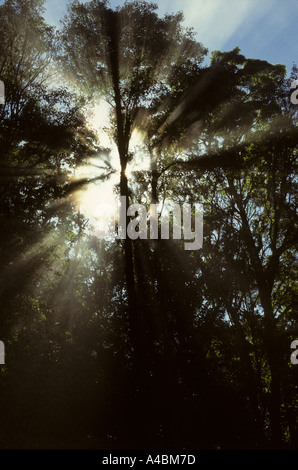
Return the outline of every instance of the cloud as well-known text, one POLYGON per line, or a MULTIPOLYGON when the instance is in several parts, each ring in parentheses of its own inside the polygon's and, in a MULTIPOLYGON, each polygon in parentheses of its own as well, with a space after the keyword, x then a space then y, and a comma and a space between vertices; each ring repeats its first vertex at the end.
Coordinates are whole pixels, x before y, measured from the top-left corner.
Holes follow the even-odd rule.
MULTIPOLYGON (((198 39, 210 50, 215 49, 224 49, 225 46, 237 32, 237 38, 243 37, 253 29, 255 24, 263 17, 274 8, 277 0, 264 0, 261 2, 258 0, 194 0, 174 0, 171 4, 175 10, 182 10, 184 13, 186 25, 193 26, 198 35, 198 39)), ((163 3, 159 1, 159 6, 163 3)))

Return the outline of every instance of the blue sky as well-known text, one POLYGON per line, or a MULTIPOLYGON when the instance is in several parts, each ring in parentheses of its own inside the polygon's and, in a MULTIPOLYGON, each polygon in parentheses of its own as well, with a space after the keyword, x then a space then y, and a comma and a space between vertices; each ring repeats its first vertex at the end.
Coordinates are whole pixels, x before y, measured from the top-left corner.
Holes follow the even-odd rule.
MULTIPOLYGON (((278 63, 285 64, 289 73, 293 63, 298 63, 298 29, 297 25, 298 15, 298 0, 156 0, 161 16, 168 12, 183 11, 185 18, 185 25, 193 27, 197 34, 196 38, 211 51, 215 49, 226 51, 238 46, 246 57, 262 59, 274 64, 278 63)), ((49 23, 55 25, 59 24, 59 19, 63 17, 68 0, 47 0, 46 18, 49 23)), ((112 7, 123 4, 125 0, 109 0, 112 7)))

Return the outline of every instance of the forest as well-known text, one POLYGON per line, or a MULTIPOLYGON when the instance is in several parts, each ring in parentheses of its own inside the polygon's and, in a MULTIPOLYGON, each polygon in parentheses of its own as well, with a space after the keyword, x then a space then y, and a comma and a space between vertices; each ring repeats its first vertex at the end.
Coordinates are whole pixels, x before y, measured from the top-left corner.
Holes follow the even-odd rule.
MULTIPOLYGON (((0 105, 0 339, 5 348, 5 360, 0 366, 0 449, 254 449, 298 449, 298 364, 291 344, 298 339, 297 306, 297 180, 298 106, 290 100, 292 82, 298 78, 296 64, 288 74, 285 65, 245 57, 237 45, 230 51, 208 51, 191 28, 183 27, 183 12, 159 16, 157 4, 140 0, 127 1, 122 7, 112 8, 107 0, 71 1, 59 27, 50 26, 45 19, 44 0, 5 0, 0 7, 0 80, 4 84, 5 98, 0 105), (101 237, 102 224, 107 224, 119 197, 128 205, 156 206, 161 214, 168 200, 181 207, 188 203, 194 220, 196 203, 203 206, 203 247, 185 250, 183 237, 141 237, 138 211, 125 213, 125 225, 133 224, 136 237, 101 237)), ((171 209, 168 224, 174 225, 171 209)))

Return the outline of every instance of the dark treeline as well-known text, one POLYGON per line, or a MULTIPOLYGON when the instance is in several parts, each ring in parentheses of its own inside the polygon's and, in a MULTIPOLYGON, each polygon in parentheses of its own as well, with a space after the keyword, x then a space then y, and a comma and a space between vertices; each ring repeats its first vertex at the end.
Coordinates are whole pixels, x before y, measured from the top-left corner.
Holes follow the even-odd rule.
POLYGON ((298 365, 291 364, 291 341, 298 339, 296 265, 297 107, 290 102, 290 84, 298 75, 295 65, 287 78, 285 66, 244 57, 238 47, 228 52, 214 51, 206 65, 207 49, 197 41, 193 30, 182 27, 182 13, 158 16, 156 4, 133 0, 113 11, 106 1, 93 0, 85 5, 73 0, 59 29, 52 28, 44 22, 43 0, 7 0, 0 7, 0 79, 5 83, 5 104, 0 106, 0 147, 1 169, 0 204, 0 297, 0 339, 5 345, 5 365, 0 366, 0 448, 204 449, 273 449, 298 447, 298 365), (115 172, 120 172, 114 195, 125 196, 127 203, 161 203, 167 199, 177 203, 204 204, 203 249, 186 251, 182 240, 100 239, 93 232, 86 214, 80 212, 76 199, 82 191, 108 181, 115 172), (104 100, 109 104, 109 133, 117 148, 119 169, 113 167, 111 151, 88 124, 88 104, 104 100), (136 165, 137 152, 130 143, 137 130, 146 164, 143 169, 136 165), (92 175, 74 178, 75 169, 93 161, 92 175))

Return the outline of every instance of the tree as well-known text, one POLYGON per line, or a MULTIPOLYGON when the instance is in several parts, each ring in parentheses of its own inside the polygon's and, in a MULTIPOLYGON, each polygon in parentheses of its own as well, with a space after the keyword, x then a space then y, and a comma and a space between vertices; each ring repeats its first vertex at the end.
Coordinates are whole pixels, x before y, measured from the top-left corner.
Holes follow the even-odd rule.
MULTIPOLYGON (((148 107, 161 88, 167 87, 173 61, 180 65, 188 61, 200 63, 207 51, 194 40, 192 31, 183 29, 181 25, 182 14, 168 15, 160 19, 156 13, 157 5, 140 2, 127 3, 114 11, 107 6, 107 1, 93 1, 88 4, 80 4, 77 0, 69 6, 69 13, 65 20, 61 40, 64 50, 62 61, 67 73, 71 74, 79 85, 89 92, 105 99, 111 106, 111 119, 114 129, 113 136, 118 149, 121 170, 120 175, 120 195, 127 199, 131 196, 126 173, 128 162, 133 158, 129 145, 133 129, 138 126, 138 116, 144 107, 148 107)), ((136 290, 131 239, 127 238, 124 243, 128 305, 132 343, 138 376, 142 377, 145 369, 143 362, 142 331, 136 290)), ((145 380, 140 378, 140 384, 145 380)))
MULTIPOLYGON (((295 120, 282 98, 284 85, 278 79, 265 102, 271 107, 270 114, 261 104, 257 119, 241 137, 241 148, 242 168, 213 170, 203 178, 203 168, 182 183, 181 178, 183 173, 179 173, 180 188, 178 196, 194 201, 194 194, 199 195, 206 201, 205 212, 205 246, 206 258, 199 261, 208 292, 221 303, 235 329, 235 334, 239 341, 240 355, 247 369, 242 378, 247 377, 247 389, 255 418, 259 428, 264 427, 265 409, 270 413, 271 442, 277 447, 282 445, 284 430, 282 396, 288 394, 285 373, 288 367, 288 333, 283 320, 283 311, 292 311, 294 294, 293 275, 284 275, 289 258, 294 263, 297 234, 297 221, 294 211, 293 196, 296 192, 295 174, 296 162, 296 129, 295 120), (267 376, 256 370, 256 363, 264 367, 264 360, 268 368, 267 376), (282 291, 291 291, 290 297, 282 295, 282 291), (265 388, 270 390, 266 397, 265 388), (260 352, 258 344, 262 344, 260 352)), ((222 134, 222 148, 230 147, 234 135, 232 126, 226 140, 222 134)), ((231 158, 237 158, 238 148, 230 150, 231 158)), ((297 432, 292 424, 293 438, 297 432)), ((261 92, 255 96, 263 96, 261 92)))

